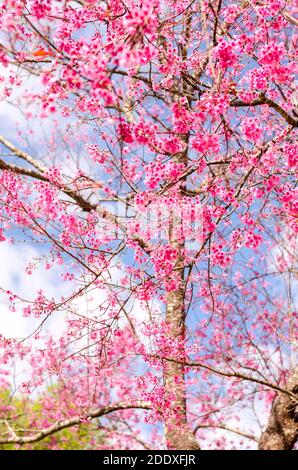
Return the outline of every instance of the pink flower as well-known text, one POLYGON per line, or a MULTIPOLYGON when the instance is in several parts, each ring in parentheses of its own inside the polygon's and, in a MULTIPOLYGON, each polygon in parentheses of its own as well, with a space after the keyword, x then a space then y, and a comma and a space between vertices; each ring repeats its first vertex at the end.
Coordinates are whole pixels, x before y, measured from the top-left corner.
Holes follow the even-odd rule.
POLYGON ((261 138, 262 134, 262 130, 261 126, 260 121, 258 118, 246 117, 242 122, 241 126, 241 130, 243 133, 246 139, 249 140, 256 142, 257 140, 261 138))
POLYGON ((284 148, 284 152, 287 158, 287 162, 289 167, 294 169, 294 168, 298 167, 298 145, 293 143, 294 144, 286 144, 284 148))
POLYGON ((235 49, 236 45, 235 41, 226 42, 223 38, 220 38, 217 46, 214 50, 214 57, 219 60, 220 65, 222 69, 226 68, 231 67, 235 64, 237 59, 237 55, 235 49))
POLYGON ((4 230, 0 229, 0 242, 7 240, 6 239, 4 235, 3 236, 3 231, 4 230))
POLYGON ((259 54, 259 62, 263 65, 278 65, 280 62, 282 58, 286 53, 286 50, 284 45, 285 44, 281 43, 272 42, 262 47, 259 54))
POLYGON ((108 157, 108 153, 104 150, 102 150, 95 144, 91 144, 87 147, 90 156, 94 162, 104 164, 108 157))
POLYGON ((213 155, 218 153, 219 152, 219 148, 218 135, 214 135, 206 133, 204 134, 200 134, 195 136, 192 143, 193 148, 199 152, 203 153, 207 155, 213 155))

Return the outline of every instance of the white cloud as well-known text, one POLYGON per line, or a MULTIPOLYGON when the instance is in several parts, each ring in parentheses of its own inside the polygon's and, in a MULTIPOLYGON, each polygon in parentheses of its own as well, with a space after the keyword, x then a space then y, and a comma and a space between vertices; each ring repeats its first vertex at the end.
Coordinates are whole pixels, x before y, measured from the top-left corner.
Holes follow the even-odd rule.
MULTIPOLYGON (((34 259, 40 257, 40 253, 38 249, 25 243, 13 245, 7 242, 0 243, 0 284, 1 288, 11 291, 24 299, 32 300, 36 297, 38 290, 42 289, 45 295, 49 298, 57 298, 64 294, 66 290, 64 283, 57 282, 57 278, 59 274, 56 269, 47 271, 40 268, 32 272, 32 275, 25 274, 25 269, 28 263, 34 259)), ((16 312, 11 312, 8 308, 6 301, 3 294, 1 294, 0 303, 0 333, 7 337, 18 338, 22 338, 28 336, 36 327, 39 324, 40 320, 22 317, 22 305, 16 304, 16 312)), ((58 327, 62 329, 64 323, 62 315, 50 318, 47 326, 52 330, 57 332, 58 327)))

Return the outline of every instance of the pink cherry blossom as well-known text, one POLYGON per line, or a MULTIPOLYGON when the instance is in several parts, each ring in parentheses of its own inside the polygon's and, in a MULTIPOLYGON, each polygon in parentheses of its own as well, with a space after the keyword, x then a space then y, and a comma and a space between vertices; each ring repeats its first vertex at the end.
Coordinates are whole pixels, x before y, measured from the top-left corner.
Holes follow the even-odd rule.
POLYGON ((298 316, 295 304, 298 222, 297 157, 297 6, 283 0, 258 1, 122 0, 95 1, 7 0, 0 7, 1 42, 0 47, 0 108, 3 124, 0 139, 0 246, 2 263, 0 288, 1 314, 0 353, 0 448, 60 450, 74 440, 80 449, 225 450, 247 449, 290 450, 297 448, 297 373, 295 359, 297 346, 298 316))

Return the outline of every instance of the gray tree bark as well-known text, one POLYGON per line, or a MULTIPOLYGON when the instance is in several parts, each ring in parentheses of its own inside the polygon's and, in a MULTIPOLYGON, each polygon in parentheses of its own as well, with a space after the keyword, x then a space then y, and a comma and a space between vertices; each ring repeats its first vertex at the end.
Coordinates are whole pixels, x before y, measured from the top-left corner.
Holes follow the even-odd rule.
MULTIPOLYGON (((185 381, 184 366, 175 362, 165 361, 164 368, 164 383, 166 395, 171 395, 176 397, 171 403, 170 410, 164 410, 168 413, 165 419, 165 428, 166 440, 168 449, 185 450, 200 450, 199 445, 187 422, 186 411, 186 398, 185 381)), ((167 297, 167 304, 166 321, 170 328, 170 338, 174 339, 178 337, 183 343, 185 340, 185 329, 184 298, 183 288, 169 293, 167 297)))
POLYGON ((298 439, 298 367, 293 370, 287 384, 287 389, 297 395, 297 402, 289 396, 284 394, 278 394, 273 402, 267 426, 261 436, 259 443, 259 450, 292 450, 298 439))
MULTIPOLYGON (((166 396, 174 396, 175 400, 171 400, 170 410, 166 410, 165 427, 166 440, 168 449, 187 450, 199 450, 200 447, 194 435, 187 422, 186 395, 184 365, 170 361, 164 361, 164 384, 166 396)), ((185 241, 179 238, 179 232, 182 228, 183 216, 182 210, 179 206, 176 211, 171 214, 169 228, 169 244, 177 250, 175 269, 175 274, 178 278, 179 286, 176 290, 167 293, 166 300, 166 323, 169 327, 169 339, 175 341, 178 337, 181 342, 181 351, 183 355, 185 340, 185 311, 184 266, 183 252, 185 245, 185 241)), ((187 147, 186 150, 175 156, 174 160, 179 163, 187 164, 187 147)), ((186 178, 179 183, 179 191, 183 196, 186 186, 186 178)), ((188 135, 181 138, 187 146, 188 142, 188 135)), ((181 360, 181 357, 175 359, 181 360)))

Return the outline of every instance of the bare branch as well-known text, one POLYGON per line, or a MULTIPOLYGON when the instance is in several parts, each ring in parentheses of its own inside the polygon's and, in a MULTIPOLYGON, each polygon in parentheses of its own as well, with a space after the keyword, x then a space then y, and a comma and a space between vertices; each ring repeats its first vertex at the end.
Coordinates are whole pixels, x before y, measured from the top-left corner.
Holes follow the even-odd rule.
POLYGON ((91 420, 108 414, 115 411, 131 409, 139 409, 148 410, 152 407, 150 403, 141 401, 135 401, 137 402, 127 403, 119 402, 119 403, 90 411, 86 416, 78 416, 62 421, 60 421, 47 428, 41 430, 34 435, 22 437, 20 436, 16 436, 14 432, 12 433, 10 437, 4 438, 0 438, 0 444, 25 444, 37 442, 64 429, 77 425, 81 424, 87 420, 91 420))
POLYGON ((232 100, 230 104, 233 107, 245 107, 258 106, 266 104, 270 107, 272 108, 284 118, 288 124, 289 124, 293 127, 298 127, 298 119, 296 119, 286 112, 279 104, 268 98, 263 94, 260 94, 259 97, 254 100, 250 102, 246 102, 238 99, 232 100))
POLYGON ((254 435, 243 432, 237 429, 234 429, 224 425, 215 424, 213 425, 199 425, 195 428, 194 433, 195 433, 200 429, 218 429, 227 431, 238 435, 254 441, 257 442, 258 442, 259 439, 254 436, 254 435))
POLYGON ((286 10, 283 14, 283 15, 288 21, 296 26, 298 26, 298 19, 289 14, 286 10))
POLYGON ((22 159, 26 161, 42 173, 46 172, 46 168, 43 166, 36 160, 28 154, 26 152, 22 151, 16 147, 11 142, 7 140, 2 136, 0 136, 0 143, 2 143, 5 147, 13 152, 13 154, 22 159))
POLYGON ((42 181, 48 181, 46 177, 34 170, 26 168, 21 167, 13 164, 9 164, 4 161, 5 160, 0 159, 0 169, 2 170, 6 170, 11 171, 14 173, 19 174, 41 180, 42 181))
POLYGON ((153 356, 159 359, 184 365, 186 367, 193 367, 202 368, 207 370, 217 375, 232 378, 238 378, 247 381, 253 382, 266 387, 275 391, 280 392, 289 396, 297 403, 297 396, 290 391, 270 382, 250 376, 248 376, 239 372, 229 372, 220 370, 202 363, 185 361, 181 361, 167 357, 153 356))

